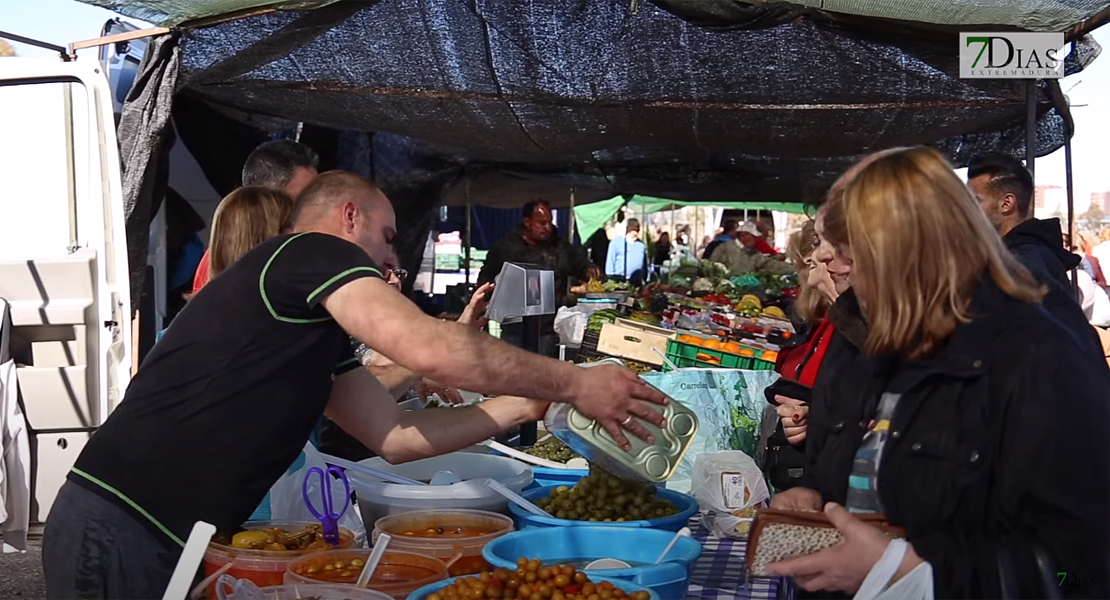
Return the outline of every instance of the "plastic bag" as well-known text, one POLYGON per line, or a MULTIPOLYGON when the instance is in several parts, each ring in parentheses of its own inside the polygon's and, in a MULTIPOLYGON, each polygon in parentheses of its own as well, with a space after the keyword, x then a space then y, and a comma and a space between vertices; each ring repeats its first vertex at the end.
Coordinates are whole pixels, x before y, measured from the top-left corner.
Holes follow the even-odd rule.
MULTIPOLYGON (((308 521, 317 521, 306 506, 303 494, 304 477, 313 466, 326 470, 327 466, 318 450, 307 442, 300 455, 281 478, 272 486, 269 495, 271 520, 308 521)), ((352 502, 339 521, 339 526, 354 532, 356 547, 364 547, 366 542, 366 531, 356 504, 352 502)), ((343 484, 339 479, 329 478, 332 489, 332 496, 338 509, 342 504, 345 491, 343 484)), ((313 477, 308 491, 318 509, 322 506, 318 477, 313 477)))
POLYGON ((581 345, 589 316, 598 309, 585 305, 580 305, 573 307, 560 307, 555 315, 554 328, 560 339, 561 343, 569 347, 577 348, 581 345))
POLYGON ((765 388, 780 377, 774 371, 750 371, 727 369, 682 369, 665 373, 654 372, 642 375, 643 379, 696 413, 699 419, 699 428, 689 448, 672 477, 667 483, 667 489, 687 493, 691 490, 691 477, 695 460, 699 455, 726 450, 739 450, 753 457, 757 452, 765 402, 763 394, 765 388))
POLYGON ((756 509, 769 499, 769 492, 762 473, 752 458, 741 451, 723 451, 700 455, 695 462, 693 473, 691 494, 695 496, 704 515, 703 523, 718 537, 747 537, 756 509))

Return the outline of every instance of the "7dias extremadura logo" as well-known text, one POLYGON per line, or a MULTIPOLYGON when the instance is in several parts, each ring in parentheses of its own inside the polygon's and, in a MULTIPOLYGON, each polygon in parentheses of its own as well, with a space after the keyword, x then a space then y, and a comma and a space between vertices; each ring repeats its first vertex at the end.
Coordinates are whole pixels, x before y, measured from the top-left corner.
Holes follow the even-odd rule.
POLYGON ((1063 66, 1065 42, 1064 33, 960 33, 960 78, 1020 79, 1053 79, 1062 78, 1064 74, 1063 66))

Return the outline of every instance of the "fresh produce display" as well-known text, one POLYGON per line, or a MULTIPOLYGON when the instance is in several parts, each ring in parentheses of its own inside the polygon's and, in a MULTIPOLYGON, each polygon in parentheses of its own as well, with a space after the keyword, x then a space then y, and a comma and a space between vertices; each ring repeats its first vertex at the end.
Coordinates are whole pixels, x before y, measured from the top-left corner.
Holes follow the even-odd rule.
MULTIPOLYGON (((624 367, 638 374, 643 374, 654 370, 653 366, 637 362, 619 358, 616 360, 621 360, 624 367)), ((590 357, 581 362, 588 363, 599 362, 605 360, 612 360, 612 358, 598 355, 596 356, 590 357)))
POLYGON ((587 322, 586 332, 599 332, 605 323, 612 323, 617 319, 622 317, 621 313, 615 309, 602 309, 591 314, 587 322))
POLYGON ((594 583, 589 576, 572 565, 543 566, 539 559, 519 558, 516 571, 502 568, 476 576, 459 578, 448 586, 428 596, 426 600, 628 600, 647 600, 651 594, 645 590, 628 593, 607 581, 594 583))
POLYGON ((605 281, 591 280, 586 284, 586 292, 591 293, 607 293, 621 291, 630 291, 633 287, 627 282, 623 282, 608 280, 605 281))
POLYGON ((549 497, 538 500, 537 504, 553 516, 560 519, 607 522, 657 519, 677 514, 679 510, 672 502, 656 497, 656 487, 651 484, 625 480, 610 474, 595 466, 591 466, 590 474, 571 488, 561 486, 552 491, 549 497))
POLYGON ((571 450, 567 445, 557 438, 552 436, 530 448, 524 450, 525 453, 534 456, 555 462, 565 463, 574 458, 580 458, 580 455, 571 450))
POLYGON ((316 523, 293 531, 289 531, 279 528, 273 528, 241 530, 231 535, 217 533, 212 540, 218 544, 227 545, 233 548, 250 550, 283 551, 326 549, 330 547, 324 540, 322 527, 316 523))

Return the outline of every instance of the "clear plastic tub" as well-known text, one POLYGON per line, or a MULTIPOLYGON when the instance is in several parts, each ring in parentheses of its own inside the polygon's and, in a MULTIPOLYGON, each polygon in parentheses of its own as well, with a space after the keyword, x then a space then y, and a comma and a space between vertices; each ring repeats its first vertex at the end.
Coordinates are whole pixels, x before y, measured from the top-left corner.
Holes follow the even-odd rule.
MULTIPOLYGON (((229 562, 233 561, 233 565, 225 573, 237 579, 246 579, 261 587, 282 585, 288 565, 297 558, 309 554, 323 552, 327 549, 279 551, 251 550, 234 548, 229 545, 211 542, 206 551, 203 561, 205 577, 209 577, 219 571, 229 562)), ((309 525, 319 525, 318 523, 285 521, 258 521, 245 523, 241 529, 252 530, 275 527, 290 531, 296 530, 309 525)), ((340 548, 352 548, 355 543, 354 533, 341 527, 340 532, 340 548)), ((214 584, 207 589, 208 599, 213 600, 217 598, 214 584)))
MULTIPOLYGON (((375 573, 367 587, 401 600, 418 588, 447 578, 447 568, 442 560, 410 552, 396 551, 390 550, 386 551, 375 573)), ((370 555, 371 550, 336 550, 303 557, 290 563, 284 577, 285 585, 332 584, 352 584, 356 582, 361 569, 351 567, 353 561, 361 561, 363 565, 370 555), (338 564, 345 565, 337 569, 338 564)))
POLYGON ((383 531, 391 536, 390 548, 439 558, 447 563, 449 576, 469 575, 488 570, 489 565, 483 557, 483 549, 491 541, 513 531, 513 520, 506 516, 485 511, 458 509, 444 510, 417 511, 388 516, 378 520, 371 536, 375 544, 383 531), (431 537, 420 537, 431 529, 431 537), (438 530, 443 532, 440 537, 433 537, 438 530), (452 530, 463 530, 452 536, 452 530))
POLYGON ((255 589, 253 594, 250 592, 232 593, 221 595, 220 600, 304 600, 310 598, 318 600, 393 600, 392 596, 375 590, 362 588, 351 585, 338 585, 311 584, 307 585, 285 585, 271 586, 255 589))
MULTIPOLYGON (((653 589, 643 587, 622 579, 612 578, 590 574, 590 581, 596 584, 604 581, 608 581, 614 585, 627 593, 639 591, 646 591, 649 596, 649 600, 661 600, 659 595, 653 589)), ((407 600, 426 600, 433 594, 438 592, 454 582, 456 578, 452 578, 447 580, 430 584, 416 590, 408 596, 407 600)))
POLYGON ((533 481, 533 472, 529 465, 506 457, 470 452, 456 452, 441 456, 419 460, 399 465, 391 465, 379 457, 368 459, 359 463, 378 469, 422 481, 429 481, 438 471, 451 471, 463 481, 453 485, 419 486, 394 484, 373 480, 352 470, 347 473, 357 497, 357 503, 364 523, 370 524, 385 516, 418 510, 465 508, 508 514, 507 503, 504 498, 492 490, 481 480, 491 478, 519 493, 533 481))

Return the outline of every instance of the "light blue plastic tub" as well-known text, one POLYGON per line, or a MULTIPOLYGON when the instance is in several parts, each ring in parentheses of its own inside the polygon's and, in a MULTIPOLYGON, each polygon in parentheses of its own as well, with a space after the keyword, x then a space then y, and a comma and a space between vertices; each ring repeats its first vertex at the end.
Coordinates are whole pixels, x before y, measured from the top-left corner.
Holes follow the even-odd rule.
POLYGON ((691 538, 681 538, 667 556, 664 563, 652 565, 675 535, 671 532, 653 529, 601 526, 591 526, 532 529, 510 533, 487 544, 483 551, 483 557, 495 568, 501 567, 515 569, 517 558, 538 558, 542 563, 595 560, 601 558, 615 558, 637 566, 626 569, 595 571, 588 572, 591 578, 595 575, 624 580, 657 593, 662 600, 685 600, 694 565, 702 553, 702 544, 691 538))
MULTIPOLYGON (((659 498, 671 501, 680 510, 678 514, 658 519, 617 522, 609 522, 602 524, 606 526, 633 528, 646 528, 666 530, 676 532, 687 525, 690 519, 698 510, 697 500, 692 496, 661 488, 657 493, 659 498)), ((509 503, 509 511, 518 530, 547 527, 588 526, 599 526, 603 523, 562 519, 534 515, 525 511, 513 503, 509 503)), ((533 503, 542 498, 548 497, 557 486, 549 486, 525 491, 521 494, 533 503)))
POLYGON ((563 486, 572 487, 589 474, 589 469, 561 469, 532 465, 534 477, 533 483, 524 490, 529 490, 542 487, 554 487, 563 486))
MULTIPOLYGON (((653 591, 621 579, 595 576, 591 573, 590 580, 595 583, 599 583, 603 581, 609 581, 615 586, 629 593, 646 589, 650 595, 649 600, 661 600, 659 596, 653 591)), ((418 589, 408 596, 405 600, 424 600, 430 595, 446 587, 454 582, 457 578, 449 578, 449 579, 431 584, 418 589)), ((515 563, 513 567, 515 570, 515 563)))

